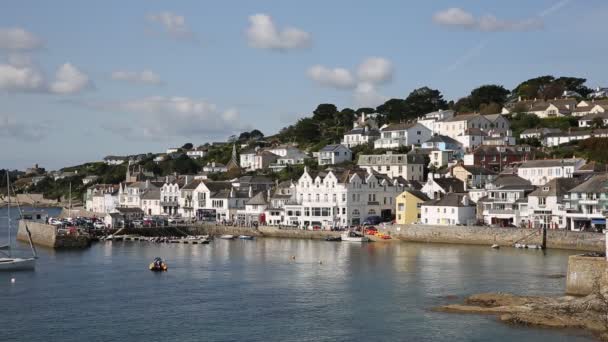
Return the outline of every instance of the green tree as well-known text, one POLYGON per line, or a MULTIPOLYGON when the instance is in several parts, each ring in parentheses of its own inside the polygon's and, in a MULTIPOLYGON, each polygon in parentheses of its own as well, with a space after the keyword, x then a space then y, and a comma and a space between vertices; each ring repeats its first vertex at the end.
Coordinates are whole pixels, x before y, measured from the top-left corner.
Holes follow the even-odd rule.
POLYGON ((443 96, 439 90, 428 88, 430 87, 422 87, 411 92, 405 100, 406 119, 415 119, 427 113, 447 108, 447 103, 443 98, 443 96))
POLYGON ((602 128, 604 127, 604 123, 602 118, 598 117, 594 117, 592 121, 592 126, 595 128, 602 128))
POLYGON ((191 150, 193 148, 193 144, 191 143, 185 143, 181 148, 181 149, 186 150, 191 150))
POLYGON ((506 100, 510 92, 502 86, 498 85, 483 85, 471 91, 469 98, 471 109, 478 111, 480 110, 482 105, 489 105, 493 103, 498 105, 502 107, 506 100))

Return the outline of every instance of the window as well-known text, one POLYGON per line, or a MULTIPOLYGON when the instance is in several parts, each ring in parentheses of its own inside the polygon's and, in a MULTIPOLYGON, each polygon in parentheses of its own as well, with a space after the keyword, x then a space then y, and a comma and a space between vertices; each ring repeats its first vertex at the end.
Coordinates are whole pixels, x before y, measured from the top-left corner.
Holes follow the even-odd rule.
POLYGON ((399 203, 398 206, 398 210, 400 211, 404 211, 405 209, 405 207, 403 203, 399 203))
POLYGON ((539 197, 539 205, 543 206, 546 205, 546 198, 544 197, 539 197))
POLYGON ((331 216, 330 208, 321 208, 321 216, 331 216))
POLYGON ((321 208, 312 208, 312 216, 321 216, 321 208))
POLYGON ((368 215, 373 216, 371 215, 376 215, 376 211, 374 209, 370 209, 368 212, 368 215))
POLYGON ((306 207, 305 209, 304 207, 304 216, 308 216, 306 217, 310 216, 310 208, 306 207))
POLYGON ((416 206, 418 209, 421 208, 422 204, 421 202, 420 202, 416 204, 416 206))
POLYGON ((354 209, 352 213, 353 216, 357 217, 361 214, 360 213, 358 209, 354 209))

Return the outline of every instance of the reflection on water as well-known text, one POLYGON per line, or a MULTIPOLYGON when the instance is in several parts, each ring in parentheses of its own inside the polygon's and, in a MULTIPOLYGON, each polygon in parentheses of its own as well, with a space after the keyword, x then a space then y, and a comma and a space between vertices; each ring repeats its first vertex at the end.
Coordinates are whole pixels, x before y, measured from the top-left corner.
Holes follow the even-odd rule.
POLYGON ((493 250, 488 247, 398 243, 353 244, 308 240, 268 239, 250 241, 217 239, 208 245, 158 244, 125 241, 97 243, 85 251, 55 251, 41 248, 37 271, 12 274, 0 274, 0 306, 4 311, 0 341, 121 341, 334 341, 403 340, 450 341, 521 340, 589 341, 585 336, 539 329, 515 328, 501 324, 491 317, 437 313, 428 309, 445 302, 444 295, 463 297, 475 292, 500 291, 528 294, 561 294, 564 288, 564 279, 551 279, 548 275, 565 274, 568 251, 548 251, 546 255, 535 251, 509 249, 493 250), (168 261, 169 271, 164 273, 148 272, 147 265, 157 255, 168 261), (10 277, 16 277, 16 284, 10 285, 10 277))

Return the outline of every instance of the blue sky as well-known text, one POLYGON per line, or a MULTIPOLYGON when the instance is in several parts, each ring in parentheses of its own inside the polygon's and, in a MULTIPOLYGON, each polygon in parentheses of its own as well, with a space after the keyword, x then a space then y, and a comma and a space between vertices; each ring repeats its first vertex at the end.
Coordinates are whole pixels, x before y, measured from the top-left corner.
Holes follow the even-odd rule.
POLYGON ((601 0, 573 1, 562 0, 512 1, 291 1, 18 1, 4 0, 0 16, 0 140, 5 148, 0 151, 1 168, 23 168, 36 162, 50 169, 101 159, 105 155, 164 151, 167 146, 225 140, 228 135, 256 127, 268 135, 308 114, 320 103, 331 102, 340 107, 374 106, 391 97, 405 97, 414 88, 426 85, 441 90, 447 100, 460 98, 477 86, 493 82, 511 88, 524 79, 546 74, 586 77, 588 86, 608 85, 607 46, 600 41, 608 30, 608 3, 601 0))

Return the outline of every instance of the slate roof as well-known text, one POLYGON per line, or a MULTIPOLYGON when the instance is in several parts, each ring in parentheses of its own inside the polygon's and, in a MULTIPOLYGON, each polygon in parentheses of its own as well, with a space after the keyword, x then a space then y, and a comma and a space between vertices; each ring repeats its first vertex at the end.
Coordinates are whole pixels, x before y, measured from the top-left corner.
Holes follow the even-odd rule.
POLYGON ((436 135, 423 143, 434 142, 442 142, 450 144, 460 145, 462 144, 458 141, 450 137, 442 135, 436 135))
POLYGON ((583 159, 577 159, 571 158, 573 159, 548 159, 530 160, 523 162, 520 166, 520 168, 534 168, 549 167, 570 166, 574 166, 583 159))
POLYGON ((265 191, 260 191, 246 202, 246 205, 266 205, 268 204, 265 191))
POLYGON ((440 122, 449 122, 468 121, 477 117, 482 116, 479 114, 461 114, 453 117, 444 119, 445 120, 440 120, 440 122))
POLYGON ((583 182, 583 180, 576 178, 555 178, 544 185, 539 187, 527 196, 547 197, 552 196, 556 196, 559 202, 561 200, 563 195, 567 193, 572 189, 583 182))
POLYGON ((408 123, 396 123, 390 124, 386 127, 382 129, 380 129, 384 132, 391 131, 395 131, 406 130, 415 126, 419 123, 415 122, 410 122, 408 123))
POLYGON ((568 192, 573 193, 597 193, 604 192, 608 191, 608 173, 603 173, 605 174, 601 174, 593 176, 589 179, 581 184, 573 188, 568 192))
POLYGON ((344 134, 347 135, 355 135, 374 136, 380 136, 380 132, 378 130, 374 129, 366 129, 362 128, 358 127, 360 128, 355 128, 344 134))
POLYGON ((464 192, 464 183, 460 180, 456 178, 437 178, 432 180, 434 181, 434 182, 447 192, 447 191, 452 192, 464 192))
POLYGON ((159 189, 151 189, 144 192, 144 193, 141 197, 141 199, 150 200, 158 200, 161 198, 161 194, 159 189))
POLYGON ((421 200, 427 202, 425 201, 430 201, 430 199, 426 194, 419 190, 411 189, 407 189, 403 191, 411 194, 421 200))
POLYGON ((198 186, 202 181, 203 180, 193 180, 182 187, 182 190, 193 190, 197 188, 198 186))
POLYGON ((454 167, 460 166, 470 173, 474 175, 496 175, 497 173, 493 171, 483 167, 471 165, 458 165, 454 167))
POLYGON ((468 196, 468 193, 449 193, 441 198, 429 201, 422 204, 425 206, 434 206, 457 207, 471 207, 475 205, 469 201, 469 205, 462 204, 463 197, 468 196))
POLYGON ((348 148, 343 145, 339 144, 331 144, 333 145, 328 145, 322 148, 319 152, 333 152, 335 151, 341 147, 343 147, 348 150, 348 148))

